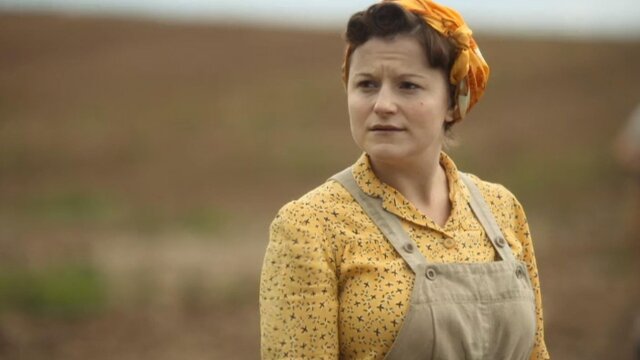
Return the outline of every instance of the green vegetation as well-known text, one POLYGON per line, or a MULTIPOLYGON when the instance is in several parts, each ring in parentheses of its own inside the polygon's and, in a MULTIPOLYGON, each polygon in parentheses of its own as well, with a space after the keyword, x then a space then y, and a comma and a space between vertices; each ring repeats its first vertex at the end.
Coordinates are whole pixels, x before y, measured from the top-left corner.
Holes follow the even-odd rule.
POLYGON ((48 221, 68 224, 82 222, 103 222, 113 220, 121 210, 114 201, 105 195, 92 193, 75 191, 76 192, 62 192, 42 197, 32 198, 26 205, 24 209, 25 213, 32 218, 48 221))
POLYGON ((35 270, 25 269, 0 269, 0 312, 16 310, 36 315, 62 317, 69 318, 87 315, 103 310, 106 304, 107 291, 104 279, 92 266, 78 264, 80 265, 65 265, 35 270))
POLYGON ((88 191, 75 191, 69 192, 62 191, 53 194, 17 199, 12 208, 17 208, 18 212, 12 212, 8 208, 5 212, 8 217, 32 224, 50 225, 60 227, 79 226, 120 229, 125 228, 143 233, 152 234, 174 229, 200 234, 209 234, 218 232, 224 228, 231 218, 228 213, 214 206, 200 206, 196 205, 189 208, 169 211, 168 206, 162 207, 130 203, 117 196, 88 191))
POLYGON ((229 220, 229 215, 226 213, 218 209, 210 207, 211 208, 199 208, 193 209, 180 216, 175 222, 183 229, 195 233, 203 233, 205 234, 219 232, 229 220))
POLYGON ((222 231, 227 225, 232 217, 229 213, 213 206, 205 207, 194 207, 179 211, 175 214, 167 214, 167 210, 145 206, 130 211, 129 215, 126 219, 123 227, 145 234, 156 234, 170 230, 175 230, 184 231, 195 234, 213 234, 222 231))

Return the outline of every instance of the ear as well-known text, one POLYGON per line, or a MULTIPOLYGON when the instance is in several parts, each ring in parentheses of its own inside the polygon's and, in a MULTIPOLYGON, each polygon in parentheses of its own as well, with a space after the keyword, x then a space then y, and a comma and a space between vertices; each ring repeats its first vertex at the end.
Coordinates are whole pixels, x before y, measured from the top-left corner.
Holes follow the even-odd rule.
POLYGON ((446 123, 450 123, 454 121, 455 119, 455 114, 457 111, 457 106, 453 106, 448 109, 446 114, 445 117, 445 121, 446 123))

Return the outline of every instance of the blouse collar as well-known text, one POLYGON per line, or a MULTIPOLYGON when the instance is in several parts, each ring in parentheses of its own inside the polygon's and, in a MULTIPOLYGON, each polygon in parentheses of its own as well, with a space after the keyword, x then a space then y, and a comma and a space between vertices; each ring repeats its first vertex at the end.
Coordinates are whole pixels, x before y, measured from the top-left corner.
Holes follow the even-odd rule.
POLYGON ((460 179, 457 168, 452 159, 443 152, 441 152, 439 161, 445 171, 449 190, 449 199, 451 203, 451 213, 444 227, 439 226, 430 218, 422 213, 397 190, 389 185, 381 181, 375 174, 372 169, 369 157, 366 153, 363 153, 351 169, 357 184, 367 195, 381 199, 383 208, 388 211, 407 221, 411 222, 417 225, 427 227, 448 235, 459 229, 463 210, 468 212, 468 205, 470 196, 466 188, 460 179))

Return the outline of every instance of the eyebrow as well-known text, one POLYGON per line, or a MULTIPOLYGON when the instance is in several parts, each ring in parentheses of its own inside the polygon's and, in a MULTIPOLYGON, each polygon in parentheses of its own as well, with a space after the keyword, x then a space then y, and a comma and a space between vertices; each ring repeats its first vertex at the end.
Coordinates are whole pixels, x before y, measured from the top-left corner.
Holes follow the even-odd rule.
POLYGON ((410 73, 403 73, 399 75, 399 77, 406 78, 416 78, 425 79, 426 77, 422 75, 418 74, 410 73))
POLYGON ((373 74, 368 72, 357 72, 353 74, 355 75, 354 76, 371 77, 373 77, 373 74))
MULTIPOLYGON (((413 73, 401 73, 397 75, 397 77, 404 78, 418 78, 422 79, 427 78, 424 76, 419 74, 413 73)), ((374 77, 376 76, 372 73, 368 72, 358 72, 354 73, 354 76, 369 77, 374 77)))

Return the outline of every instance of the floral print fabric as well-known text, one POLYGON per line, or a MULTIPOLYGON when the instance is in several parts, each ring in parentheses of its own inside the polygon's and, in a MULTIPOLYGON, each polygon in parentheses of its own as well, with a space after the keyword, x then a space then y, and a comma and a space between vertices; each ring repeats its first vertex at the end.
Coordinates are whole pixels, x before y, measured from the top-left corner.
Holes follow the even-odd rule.
MULTIPOLYGON (((328 181, 302 197, 285 205, 278 213, 271 226, 269 243, 264 260, 260 284, 261 346, 263 359, 383 359, 393 343, 408 309, 414 277, 411 270, 347 191, 335 181, 328 181)), ((455 163, 443 152, 439 161, 447 173, 452 214, 442 228, 420 212, 396 190, 380 181, 373 172, 367 155, 363 154, 353 166, 354 178, 364 192, 382 199, 383 207, 400 218, 404 228, 417 244, 419 249, 430 263, 466 263, 495 261, 496 253, 468 204, 469 194, 459 178, 455 163)), ((537 328, 535 343, 531 359, 549 359, 544 341, 540 286, 532 242, 524 212, 516 198, 503 186, 486 182, 472 176, 491 209, 516 257, 526 263, 536 296, 537 328)))

